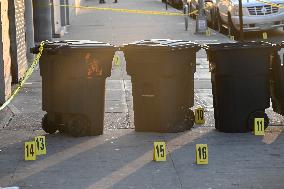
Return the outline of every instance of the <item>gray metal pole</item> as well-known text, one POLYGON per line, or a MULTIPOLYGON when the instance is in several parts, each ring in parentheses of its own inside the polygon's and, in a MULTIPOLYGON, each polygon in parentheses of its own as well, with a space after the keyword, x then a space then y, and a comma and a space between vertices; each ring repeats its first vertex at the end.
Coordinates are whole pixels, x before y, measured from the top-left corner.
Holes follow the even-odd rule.
MULTIPOLYGON (((66 25, 70 25, 70 7, 66 7, 66 25)), ((69 0, 66 0, 66 5, 69 5, 69 0)))
POLYGON ((240 41, 244 41, 244 37, 243 26, 243 17, 242 4, 242 0, 239 0, 239 15, 240 29, 240 41))
POLYGON ((196 18, 196 32, 197 34, 201 34, 206 33, 207 27, 208 29, 207 22, 207 21, 204 8, 204 0, 198 0, 199 7, 198 12, 198 14, 196 18))
POLYGON ((66 7, 61 5, 65 5, 66 4, 65 0, 60 0, 60 2, 61 8, 60 6, 61 14, 61 26, 66 26, 66 7))
POLYGON ((51 15, 51 11, 50 0, 33 0, 34 16, 34 28, 35 42, 40 42, 44 40, 52 40, 52 28, 51 15))
POLYGON ((25 0, 25 20, 26 28, 25 26, 26 32, 26 36, 27 54, 28 62, 31 63, 31 62, 34 58, 34 54, 30 53, 30 48, 34 47, 34 31, 33 14, 33 7, 32 0, 25 0))

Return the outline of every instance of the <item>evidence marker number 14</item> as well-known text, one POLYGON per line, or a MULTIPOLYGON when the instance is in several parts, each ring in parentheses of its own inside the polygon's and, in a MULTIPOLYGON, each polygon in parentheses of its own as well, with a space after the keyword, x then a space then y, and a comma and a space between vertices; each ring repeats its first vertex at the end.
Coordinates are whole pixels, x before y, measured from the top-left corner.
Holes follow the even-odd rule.
POLYGON ((32 160, 36 160, 36 146, 35 142, 25 142, 25 149, 24 147, 25 154, 24 152, 25 156, 26 157, 24 157, 26 161, 32 160))

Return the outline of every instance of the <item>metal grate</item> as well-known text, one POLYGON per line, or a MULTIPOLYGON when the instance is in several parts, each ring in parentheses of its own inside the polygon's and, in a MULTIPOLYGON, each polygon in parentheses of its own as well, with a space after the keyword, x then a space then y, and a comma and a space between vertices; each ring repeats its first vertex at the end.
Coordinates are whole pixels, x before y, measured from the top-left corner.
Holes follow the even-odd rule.
POLYGON ((257 6, 247 7, 250 15, 267 15, 275 13, 278 13, 278 9, 280 8, 273 6, 269 5, 265 5, 263 6, 257 6))

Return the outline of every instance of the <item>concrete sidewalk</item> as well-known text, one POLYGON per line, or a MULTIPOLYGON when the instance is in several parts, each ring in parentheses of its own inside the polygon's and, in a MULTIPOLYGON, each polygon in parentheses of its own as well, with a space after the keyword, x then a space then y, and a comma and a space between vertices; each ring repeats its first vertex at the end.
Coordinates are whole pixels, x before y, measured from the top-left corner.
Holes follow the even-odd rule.
MULTIPOLYGON (((23 143, 30 140, 35 136, 45 134, 41 129, 41 119, 45 113, 41 111, 41 80, 38 69, 22 90, 5 111, 0 124, 5 128, 0 129, 0 187, 11 186, 20 186, 20 188, 63 189, 130 188, 146 189, 159 188, 217 189, 244 188, 263 188, 282 189, 284 185, 284 141, 283 132, 284 118, 270 110, 268 110, 272 125, 268 128, 264 137, 255 137, 251 133, 243 134, 228 134, 217 132, 214 128, 213 110, 210 77, 205 51, 200 51, 197 56, 197 71, 195 75, 195 105, 203 105, 206 109, 206 124, 202 126, 196 126, 189 132, 167 134, 151 133, 138 133, 134 131, 132 88, 131 79, 127 74, 125 70, 126 63, 122 52, 116 52, 121 61, 121 67, 113 66, 111 78, 107 78, 105 112, 105 134, 101 136, 91 137, 72 138, 59 134, 47 135, 47 155, 38 157, 36 162, 24 162, 23 157, 24 152, 23 143), (199 166, 195 165, 195 146, 199 143, 205 143, 209 145, 209 165, 199 166), (167 145, 167 161, 159 163, 153 161, 153 141, 165 141, 167 145)), ((209 37, 194 34, 195 26, 195 21, 190 20, 190 31, 184 31, 183 17, 173 16, 145 15, 104 11, 96 11, 82 8, 63 39, 87 39, 108 42, 117 45, 143 39, 162 38, 181 39, 195 41, 199 43, 214 42, 230 42, 228 38, 215 32, 209 37)), ((165 11, 165 6, 160 1, 150 0, 119 0, 119 4, 113 4, 111 0, 102 5, 95 1, 85 1, 85 6, 94 6, 161 11, 165 11)), ((178 11, 171 8, 167 11, 178 11)))

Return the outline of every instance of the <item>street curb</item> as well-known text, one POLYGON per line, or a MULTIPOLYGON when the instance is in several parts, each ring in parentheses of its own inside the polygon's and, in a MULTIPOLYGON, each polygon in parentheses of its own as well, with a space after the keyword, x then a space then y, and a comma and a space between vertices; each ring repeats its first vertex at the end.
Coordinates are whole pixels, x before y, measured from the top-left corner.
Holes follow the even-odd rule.
POLYGON ((9 123, 14 114, 13 113, 9 107, 4 108, 1 112, 0 110, 0 130, 6 127, 9 123))

